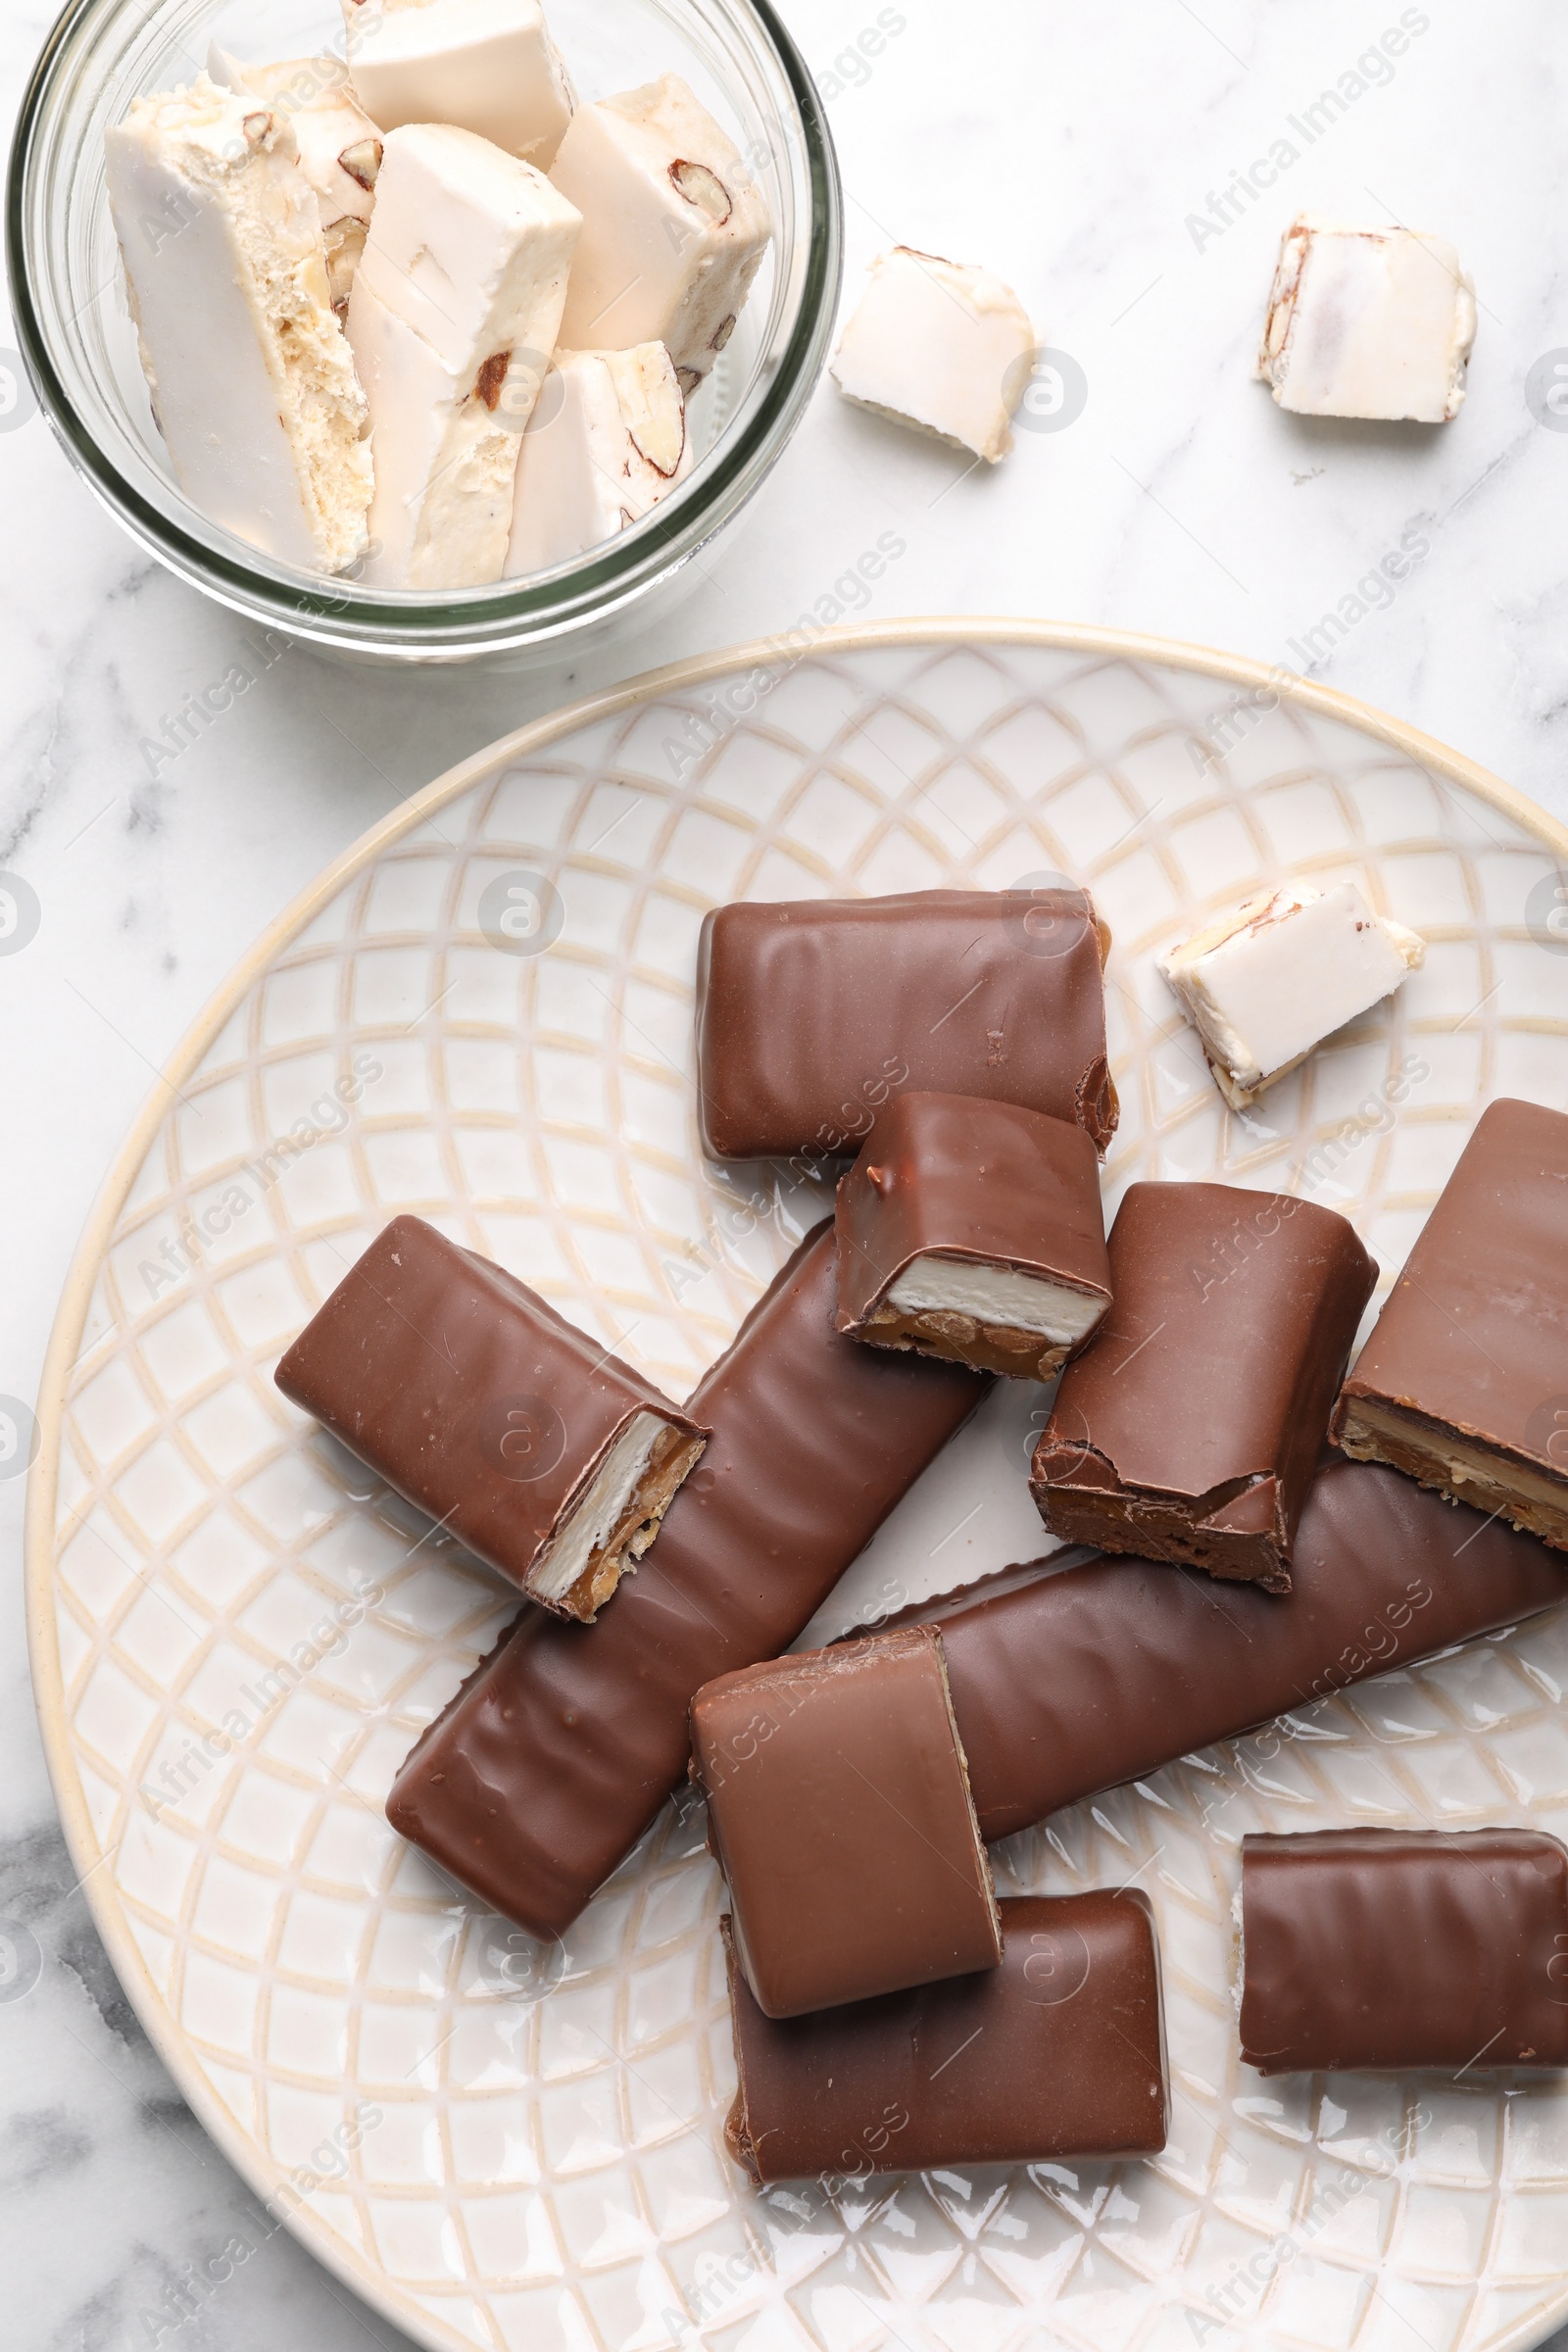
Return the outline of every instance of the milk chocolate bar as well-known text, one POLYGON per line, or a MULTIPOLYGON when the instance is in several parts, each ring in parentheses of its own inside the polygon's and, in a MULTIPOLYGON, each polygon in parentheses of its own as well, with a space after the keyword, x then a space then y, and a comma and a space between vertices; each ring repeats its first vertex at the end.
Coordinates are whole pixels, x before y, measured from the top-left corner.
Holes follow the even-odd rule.
POLYGON ((1568 1116, 1531 1103, 1503 1099, 1489 1105, 1422 1231, 1339 1398, 1332 1429, 1337 1443, 1357 1458, 1385 1461, 1449 1495, 1505 1516, 1559 1548, 1568 1548, 1568 1116))
POLYGON ((728 1922, 723 1921, 738 2079, 725 2132, 731 2153, 759 2183, 817 2175, 858 2180, 879 2173, 964 2165, 1157 2154, 1165 2145, 1168 2112, 1157 1946, 1149 1899, 1137 1888, 1054 1898, 1009 1898, 1000 1904, 1004 1949, 1000 1968, 793 2019, 770 2021, 759 2008, 736 1962, 728 1922))
POLYGON ((886 1103, 905 1088, 1010 1102, 1082 1126, 1102 1152, 1115 1130, 1118 1109, 1106 1060, 1102 961, 1107 943, 1087 894, 1069 888, 1006 893, 934 891, 869 900, 728 905, 710 913, 703 925, 698 961, 697 1031, 700 1122, 705 1150, 719 1159, 797 1155, 810 1164, 857 1152, 886 1103))
POLYGON ((1226 1588, 1168 1564, 1060 1554, 901 1613, 890 1626, 929 1621, 941 1630, 953 1704, 983 1837, 995 1841, 1054 1812, 1367 1679, 1418 1661, 1568 1600, 1568 1573, 1539 1542, 1465 1507, 1456 1508, 1390 1470, 1330 1456, 1311 1486, 1297 1536, 1293 1592, 1277 1598, 1251 1584, 1226 1588))
POLYGON ((318 1419, 379 1477, 547 1609, 590 1622, 654 1541, 668 1503, 703 1451, 707 1432, 635 1371, 557 1314, 545 1300, 494 1263, 461 1248, 416 1216, 397 1217, 368 1249, 278 1363, 274 1377, 280 1392, 318 1419))
POLYGON ((393 1826, 498 1911, 542 1937, 562 1935, 641 1836, 687 1769, 689 1700, 706 1682, 787 1649, 880 1523, 978 1402, 990 1384, 976 1373, 863 1348, 836 1334, 832 1224, 824 1222, 798 1249, 689 1400, 693 1417, 710 1430, 706 1455, 667 1512, 658 1545, 596 1625, 583 1629, 527 1609, 416 1743, 398 1774, 386 1809, 393 1826))
POLYGON ((1554 1838, 1536 1832, 1489 1829, 1470 1833, 1344 1830, 1287 1837, 1250 1836, 1243 1840, 1241 2037, 1244 2062, 1261 2073, 1435 2070, 1468 2077, 1505 2067, 1568 2067, 1568 1853, 1554 1838))
POLYGON ((875 1346, 906 1348, 1012 1376, 1048 1380, 1086 1343, 1111 1305, 1096 1147, 1079 1126, 1011 1104, 911 1091, 891 1101, 855 1165, 840 1183, 837 1200, 839 1329, 875 1346))
POLYGON ((786 2018, 1000 1965, 1003 1954, 995 1892, 974 1816, 943 1669, 941 1637, 930 1627, 914 1627, 748 1668, 708 1684, 691 1702, 693 1778, 709 1796, 710 1842, 729 1885, 735 1954, 757 2003, 767 2018, 786 2018))
POLYGON ((1113 1310, 1087 1350, 1066 1368, 1035 1455, 1030 1485, 1048 1529, 1068 1541, 1200 1567, 1216 1577, 1257 1581, 1276 1593, 1289 1590, 1296 1528, 1361 1312, 1375 1285, 1376 1267, 1348 1221, 1335 1212, 1294 1198, 1208 1183, 1135 1183, 1123 1199, 1108 1243, 1113 1310))

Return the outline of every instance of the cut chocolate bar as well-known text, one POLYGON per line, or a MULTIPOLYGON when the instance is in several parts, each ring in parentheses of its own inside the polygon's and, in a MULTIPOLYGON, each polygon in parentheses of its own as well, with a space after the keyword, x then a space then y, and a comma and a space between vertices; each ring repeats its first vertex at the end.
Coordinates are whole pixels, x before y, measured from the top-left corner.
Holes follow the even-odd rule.
POLYGON ((1451 1496, 1503 1515, 1559 1548, 1568 1548, 1568 1116, 1507 1098, 1488 1107, 1425 1225, 1338 1400, 1332 1430, 1337 1444, 1357 1458, 1385 1461, 1451 1496))
POLYGON ((976 1825, 946 1685, 940 1635, 918 1626, 752 1667, 708 1684, 691 1702, 693 1777, 710 1797, 710 1842, 728 1883, 736 1955, 758 2004, 768 2018, 785 2018, 999 1965, 1003 1948, 992 1879, 976 1825))
POLYGON ((1165 2144, 1168 2111, 1157 1947, 1150 1902, 1140 1889, 1051 1898, 1010 1898, 1000 1903, 1004 1950, 1000 1968, 794 2019, 770 2021, 757 2005, 736 1961, 728 1921, 723 1921, 739 2086, 725 2128, 730 2152, 759 2183, 817 2175, 845 2183, 879 2173, 965 2165, 1158 2154, 1165 2144))
POLYGON ((393 1826, 504 1915, 543 1937, 562 1935, 645 1831, 687 1769, 689 1700, 707 1681, 786 1650, 885 1517, 987 1392, 988 1380, 969 1371, 862 1348, 834 1330, 833 1230, 825 1221, 802 1244, 694 1393, 689 1408, 711 1432, 704 1460, 671 1504, 657 1547, 597 1625, 586 1631, 527 1610, 416 1743, 400 1770, 386 1808, 393 1826))
POLYGON ((1506 2067, 1568 2067, 1568 1851, 1541 1832, 1490 1829, 1469 1833, 1347 1830, 1284 1837, 1250 1836, 1243 1840, 1241 2034, 1244 2062, 1261 2073, 1437 2070, 1469 2077, 1506 2067))
POLYGON ((1293 1592, 1278 1598, 1251 1585, 1221 1589, 1188 1570, 1121 1558, 1054 1557, 903 1612, 889 1624, 935 1623, 943 1636, 950 1690, 983 1837, 995 1841, 1054 1812, 1367 1679, 1421 1660, 1568 1600, 1568 1577, 1556 1555, 1533 1539, 1427 1492, 1393 1471, 1330 1456, 1311 1486, 1296 1537, 1293 1592))
POLYGON ((1273 1592, 1289 1591, 1293 1538, 1360 1314, 1375 1285, 1376 1267, 1345 1217, 1299 1199, 1210 1184, 1135 1183, 1124 1198, 1108 1242, 1114 1310, 1084 1354, 1068 1365, 1035 1455, 1030 1485, 1048 1529, 1068 1541, 1194 1565, 1223 1578, 1257 1581, 1273 1592))
POLYGON ((654 1540, 668 1503, 704 1449, 705 1428, 498 1265, 459 1247, 416 1216, 401 1216, 372 1243, 280 1360, 274 1378, 282 1393, 320 1421, 382 1479, 550 1611, 590 1621, 654 1540))
POLYGON ((876 1346, 906 1348, 1016 1377, 1051 1379, 1087 1341, 1111 1305, 1096 1147, 1080 1127, 1012 1104, 912 1091, 893 1099, 877 1122, 876 1132, 839 1187, 836 1215, 840 1330, 876 1346))
POLYGON ((1102 961, 1108 943, 1085 892, 1055 889, 1003 893, 937 891, 857 901, 728 905, 706 917, 699 949, 697 1025, 700 1119, 705 1150, 719 1159, 794 1154, 812 1164, 858 1151, 886 1103, 906 1087, 1009 1102, 1081 1125, 1101 1151, 1116 1129, 1117 1107, 1106 1059, 1102 961))

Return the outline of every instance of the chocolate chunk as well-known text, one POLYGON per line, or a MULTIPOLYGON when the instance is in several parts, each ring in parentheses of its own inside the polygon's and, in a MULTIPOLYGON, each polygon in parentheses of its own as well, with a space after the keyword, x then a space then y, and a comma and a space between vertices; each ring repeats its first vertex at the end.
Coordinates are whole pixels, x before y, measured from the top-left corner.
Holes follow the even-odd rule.
POLYGON ((890 1102, 837 1195, 839 1329, 875 1346, 906 1348, 1015 1377, 1052 1378, 1087 1341, 1111 1304, 1096 1148, 1078 1126, 1010 1104, 910 1091, 890 1102))
POLYGON ((1011 1102, 1081 1125, 1102 1151, 1115 1130, 1118 1110, 1106 1061, 1102 935, 1087 894, 1065 888, 1030 894, 936 891, 870 900, 725 906, 705 918, 699 949, 697 1021, 700 1120, 705 1150, 717 1158, 799 1155, 808 1166, 858 1150, 889 1099, 906 1087, 1011 1102))
POLYGON ((549 1610, 590 1621, 652 1544, 670 1499, 703 1451, 707 1431, 627 1365, 557 1314, 547 1302, 493 1262, 462 1249, 416 1216, 400 1216, 370 1245, 282 1358, 273 1377, 282 1394, 317 1417, 384 1481, 549 1610))
POLYGON ((1414 1247, 1340 1396, 1334 1419, 1335 1441, 1357 1458, 1384 1461, 1458 1499, 1505 1516, 1559 1548, 1568 1548, 1568 1116, 1528 1102, 1502 1099, 1487 1108, 1414 1247))
POLYGON ((889 1623, 934 1622, 942 1632, 951 1692, 983 1837, 993 1841, 1086 1798, 1381 1673, 1415 1662, 1568 1600, 1568 1577, 1554 1554, 1531 1538, 1446 1502, 1392 1471, 1333 1457, 1313 1481, 1297 1536, 1293 1592, 1278 1598, 1251 1585, 1221 1588, 1187 1570, 1120 1558, 1050 1559, 904 1612, 889 1623))
POLYGON ((1167 2102, 1157 1950, 1151 1908, 1141 1889, 1001 1902, 1004 1953, 1001 1968, 794 2019, 771 2021, 758 2007, 736 1962, 727 1919, 724 1928, 738 2082, 725 2134, 732 2155, 760 2183, 817 2175, 852 2180, 878 2173, 964 2165, 1157 2154, 1166 2143, 1167 2102))
POLYGON ((1274 1592, 1290 1590, 1293 1540, 1337 1388, 1377 1270, 1347 1219, 1292 1197, 1200 1183, 1139 1183, 1124 1198, 1108 1243, 1114 1308, 1088 1350, 1067 1367, 1035 1455, 1030 1485, 1048 1529, 1066 1540, 1200 1567, 1217 1577, 1257 1581, 1274 1592))
POLYGON ((1568 1853, 1555 1838, 1536 1832, 1491 1829, 1469 1833, 1347 1830, 1284 1837, 1250 1836, 1243 1840, 1242 1901, 1244 1980, 1241 2032, 1244 2062, 1262 2073, 1438 2070, 1471 2077, 1508 2066, 1568 2066, 1568 1853))
POLYGON ((694 1393, 689 1410, 711 1431, 705 1458, 669 1507, 658 1544, 596 1626, 584 1630, 527 1610, 410 1752, 386 1807, 391 1824, 494 1908, 543 1937, 563 1934, 642 1835, 687 1768, 689 1700, 705 1682, 787 1649, 878 1526, 988 1390, 983 1376, 859 1348, 834 1331, 833 1228, 824 1222, 802 1244, 694 1393))
POLYGON ((785 2018, 999 1965, 1003 1947, 990 1871, 977 1829, 944 1676, 940 1635, 919 1626, 753 1667, 707 1684, 691 1703, 693 1777, 709 1795, 710 1844, 728 1883, 736 1955, 758 2004, 768 2018, 785 2018))

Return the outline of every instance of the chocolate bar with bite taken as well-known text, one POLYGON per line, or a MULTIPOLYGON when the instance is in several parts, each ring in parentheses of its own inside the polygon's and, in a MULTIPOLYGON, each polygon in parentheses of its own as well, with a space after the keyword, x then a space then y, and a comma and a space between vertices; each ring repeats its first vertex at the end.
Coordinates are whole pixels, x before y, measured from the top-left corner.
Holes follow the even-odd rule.
POLYGON ((1144 1182, 1128 1189, 1108 1239, 1113 1308, 1089 1347, 1064 1372, 1033 1463, 1031 1487, 1048 1529, 1068 1541, 1196 1566, 1217 1577, 1259 1582, 1272 1592, 1289 1591, 1295 1531, 1327 1429, 1330 1409, 1378 1269, 1344 1216, 1300 1199, 1206 1183, 1144 1182))

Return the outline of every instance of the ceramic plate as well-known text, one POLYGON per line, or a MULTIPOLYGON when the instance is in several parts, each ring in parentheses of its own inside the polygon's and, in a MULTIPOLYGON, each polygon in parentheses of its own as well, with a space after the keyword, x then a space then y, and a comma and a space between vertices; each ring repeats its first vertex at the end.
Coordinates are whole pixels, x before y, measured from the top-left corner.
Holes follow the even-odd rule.
MULTIPOLYGON (((325 2262, 423 2345, 539 2352, 700 2344, 758 2352, 1005 2352, 1052 2342, 1109 2352, 1248 2343, 1417 2352, 1525 2344, 1568 2312, 1568 2090, 1549 2079, 1263 2081, 1241 2067, 1226 1971, 1242 1835, 1353 1824, 1568 1827, 1568 1611, 1325 1701, 1289 1739, 1222 1745, 999 1847, 1004 1893, 1140 1884, 1159 1916, 1174 2104, 1169 2149, 1155 2163, 1031 2166, 755 2193, 727 2160, 720 2128, 734 2081, 716 1924, 722 1894, 698 1805, 671 1806, 570 1936, 564 1973, 398 1841, 380 1815, 396 1763, 508 1616, 514 1599, 278 1398, 276 1356, 386 1219, 410 1209, 503 1262, 677 1396, 717 1352, 812 1208, 759 1170, 708 1169, 696 1145, 690 1061, 694 952, 702 914, 720 901, 1083 879, 1113 926, 1108 1017, 1123 1119, 1104 1172, 1108 1206, 1133 1178, 1202 1178, 1304 1192, 1347 1212, 1392 1280, 1485 1102, 1502 1093, 1568 1106, 1566 975, 1552 924, 1568 833, 1465 761, 1321 688, 1272 689, 1260 667, 1175 646, 1026 623, 905 624, 688 663, 527 728, 430 787, 321 878, 249 956, 181 1049, 114 1171, 64 1297, 46 1378, 29 1517, 30 1628, 40 1706, 67 1835, 114 1963, 186 2098, 235 2165, 325 2262), (1426 968, 1242 1119, 1226 1114, 1154 966, 1159 952, 1216 909, 1289 875, 1356 880, 1375 906, 1426 934, 1426 968)), ((1045 1391, 1006 1383, 886 1525, 812 1629, 817 1635, 1046 1549, 1023 1477, 1045 1391)))

